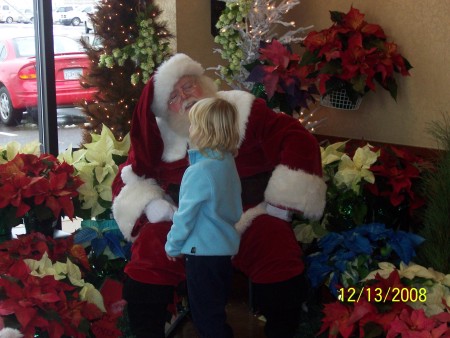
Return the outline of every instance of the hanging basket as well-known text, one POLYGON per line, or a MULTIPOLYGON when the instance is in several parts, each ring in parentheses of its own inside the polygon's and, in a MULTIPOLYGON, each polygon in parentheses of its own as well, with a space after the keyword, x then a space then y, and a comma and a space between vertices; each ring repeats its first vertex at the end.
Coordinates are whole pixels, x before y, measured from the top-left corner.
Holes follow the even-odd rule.
POLYGON ((355 103, 349 98, 347 94, 345 89, 341 89, 332 92, 320 98, 320 103, 322 106, 339 109, 346 110, 358 110, 363 97, 358 97, 355 103))

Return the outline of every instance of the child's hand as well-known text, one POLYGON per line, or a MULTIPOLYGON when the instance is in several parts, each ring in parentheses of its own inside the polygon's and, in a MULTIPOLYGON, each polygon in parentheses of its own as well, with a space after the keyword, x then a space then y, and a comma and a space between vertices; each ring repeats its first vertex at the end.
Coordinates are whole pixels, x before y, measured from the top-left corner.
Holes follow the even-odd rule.
POLYGON ((182 257, 184 255, 179 255, 175 257, 170 256, 166 254, 167 257, 169 261, 173 261, 174 262, 178 259, 182 257))

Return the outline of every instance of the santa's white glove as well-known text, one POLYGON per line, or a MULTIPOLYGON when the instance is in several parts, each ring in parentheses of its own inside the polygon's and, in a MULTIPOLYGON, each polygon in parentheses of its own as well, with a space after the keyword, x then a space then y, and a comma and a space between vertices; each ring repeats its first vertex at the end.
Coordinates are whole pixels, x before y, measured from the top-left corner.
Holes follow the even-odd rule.
POLYGON ((270 216, 276 217, 285 221, 290 222, 292 221, 292 216, 293 212, 289 210, 279 208, 269 203, 267 203, 266 208, 267 214, 272 215, 270 216))
POLYGON ((155 223, 165 221, 171 221, 174 213, 178 208, 172 204, 164 199, 154 199, 146 206, 144 211, 148 220, 152 223, 155 223))

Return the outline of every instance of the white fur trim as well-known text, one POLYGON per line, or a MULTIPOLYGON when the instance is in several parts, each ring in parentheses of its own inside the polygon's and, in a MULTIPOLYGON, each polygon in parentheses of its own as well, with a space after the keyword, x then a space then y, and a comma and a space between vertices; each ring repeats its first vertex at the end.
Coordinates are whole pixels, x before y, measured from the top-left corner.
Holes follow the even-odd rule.
POLYGON ((131 236, 132 231, 136 222, 143 212, 147 204, 151 201, 157 198, 163 198, 164 193, 161 187, 159 187, 154 179, 146 179, 135 174, 132 170, 131 165, 130 165, 123 168, 121 175, 122 179, 125 184, 119 194, 114 200, 112 207, 112 211, 115 219, 125 239, 133 241, 137 238, 131 236))
POLYGON ((0 331, 0 337, 3 338, 19 338, 23 337, 23 334, 19 331, 16 329, 6 327, 1 330, 0 331))
POLYGON ((229 91, 221 91, 217 93, 217 96, 228 101, 229 102, 234 104, 238 112, 239 119, 238 123, 239 125, 240 139, 239 146, 241 145, 244 139, 247 125, 253 103, 255 99, 255 96, 247 92, 239 90, 231 90, 229 91))
POLYGON ((263 202, 258 205, 254 207, 249 209, 243 213, 239 221, 235 224, 235 228, 238 232, 239 234, 243 234, 245 231, 251 224, 255 218, 261 215, 266 214, 267 214, 266 207, 267 203, 263 202))
MULTIPOLYGON (((162 157, 163 161, 170 163, 184 158, 186 155, 188 143, 188 138, 183 137, 173 131, 165 119, 157 117, 156 119, 164 145, 164 148, 162 157)), ((230 91, 222 91, 217 93, 217 96, 234 104, 238 112, 239 119, 238 123, 239 127, 240 138, 239 147, 244 139, 247 125, 251 110, 251 109, 255 96, 247 92, 238 90, 232 90, 230 91)))
POLYGON ((164 146, 162 157, 163 161, 168 162, 173 162, 181 159, 186 156, 188 142, 188 138, 180 136, 180 135, 174 132, 168 124, 166 119, 156 118, 158 126, 164 146))
POLYGON ((302 170, 293 170, 284 165, 278 165, 272 174, 265 192, 265 198, 267 202, 276 206, 280 206, 302 212, 307 219, 317 220, 322 217, 325 206, 326 198, 326 191, 327 187, 324 181, 321 177, 307 173, 302 170))
POLYGON ((174 86, 181 77, 188 75, 201 75, 204 73, 204 69, 201 64, 193 60, 185 54, 180 53, 173 56, 160 65, 154 76, 154 96, 151 108, 155 116, 166 117, 167 113, 169 96, 172 91, 174 86))

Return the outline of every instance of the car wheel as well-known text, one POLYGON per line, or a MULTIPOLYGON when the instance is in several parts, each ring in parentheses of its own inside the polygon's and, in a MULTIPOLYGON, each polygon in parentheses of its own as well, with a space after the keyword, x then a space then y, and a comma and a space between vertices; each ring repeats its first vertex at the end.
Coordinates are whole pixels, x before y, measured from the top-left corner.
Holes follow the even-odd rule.
POLYGON ((27 112, 31 117, 33 122, 37 124, 38 124, 38 111, 36 107, 32 108, 27 108, 27 112))
POLYGON ((21 122, 23 116, 23 112, 13 108, 9 93, 5 87, 1 87, 0 90, 0 118, 2 123, 9 126, 15 126, 21 122))
POLYGON ((76 17, 72 19, 72 26, 79 26, 81 22, 82 21, 78 18, 76 17))
POLYGON ((7 17, 6 19, 6 23, 10 24, 13 23, 13 18, 11 17, 7 17))

